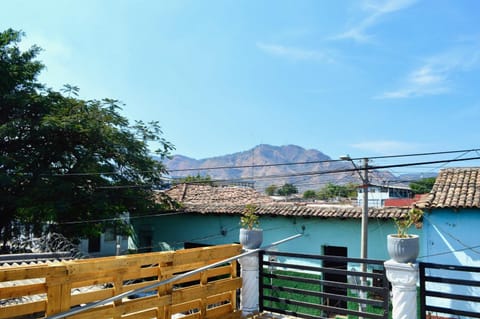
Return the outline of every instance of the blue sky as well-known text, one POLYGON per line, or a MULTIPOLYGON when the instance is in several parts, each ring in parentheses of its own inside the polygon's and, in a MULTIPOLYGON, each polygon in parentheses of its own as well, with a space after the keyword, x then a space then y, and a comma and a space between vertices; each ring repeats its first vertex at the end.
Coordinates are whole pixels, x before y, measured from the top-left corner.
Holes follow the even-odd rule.
POLYGON ((131 120, 159 121, 165 137, 176 146, 176 153, 199 159, 247 150, 261 143, 276 145, 294 144, 319 150, 334 158, 347 153, 355 157, 478 148, 480 139, 480 93, 477 86, 480 79, 480 2, 467 0, 313 1, 253 1, 205 0, 145 1, 109 0, 57 1, 2 1, 0 13, 0 29, 12 28, 26 32, 25 47, 36 43, 43 48, 40 58, 47 66, 39 80, 58 90, 65 83, 79 86, 82 98, 115 98, 125 103, 122 113, 131 120))

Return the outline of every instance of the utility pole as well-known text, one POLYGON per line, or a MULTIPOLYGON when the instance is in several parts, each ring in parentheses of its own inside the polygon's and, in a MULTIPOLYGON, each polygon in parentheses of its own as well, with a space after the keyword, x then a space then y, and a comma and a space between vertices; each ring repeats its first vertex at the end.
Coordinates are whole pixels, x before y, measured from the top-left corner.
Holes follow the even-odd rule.
MULTIPOLYGON (((368 174, 368 158, 363 158, 363 166, 364 174, 362 179, 363 185, 362 184, 363 192, 363 202, 362 211, 361 232, 361 258, 365 259, 368 258, 368 211, 369 207, 368 198, 369 179, 368 174)), ((365 268, 365 264, 361 264, 364 266, 365 268)))
MULTIPOLYGON (((362 205, 361 228, 361 240, 360 255, 361 259, 368 259, 368 211, 369 207, 368 198, 369 187, 368 164, 368 158, 363 158, 363 176, 360 172, 360 168, 356 166, 355 162, 351 159, 349 155, 345 155, 340 157, 341 160, 346 160, 352 163, 362 182, 363 201, 362 205)), ((361 262, 360 268, 362 273, 367 273, 367 265, 365 262, 361 262)), ((360 276, 361 286, 367 286, 366 276, 360 276)), ((367 294, 365 290, 361 289, 359 294, 362 299, 367 299, 367 294)), ((361 303, 359 306, 359 312, 366 312, 366 304, 361 303)), ((364 318, 360 317, 362 319, 364 318)))
MULTIPOLYGON (((368 196, 369 181, 368 170, 368 158, 363 158, 363 176, 360 172, 361 169, 358 167, 349 155, 343 155, 345 156, 340 156, 340 160, 350 161, 358 174, 362 182, 363 201, 362 205, 361 228, 361 237, 360 258, 364 259, 368 258, 368 211, 369 207, 368 196)), ((364 269, 362 266, 362 272, 364 269)))
MULTIPOLYGON (((363 184, 362 186, 363 190, 363 203, 362 208, 361 231, 361 259, 368 259, 368 211, 369 207, 368 198, 369 189, 368 166, 368 158, 363 158, 363 176, 362 180, 363 184)), ((367 270, 367 266, 364 261, 361 265, 361 271, 365 273, 367 270)), ((361 278, 361 286, 367 286, 366 279, 363 275, 361 278)), ((360 304, 359 307, 361 312, 366 312, 366 304, 360 304)), ((361 289, 360 294, 362 298, 366 298, 366 291, 362 290, 361 289)))

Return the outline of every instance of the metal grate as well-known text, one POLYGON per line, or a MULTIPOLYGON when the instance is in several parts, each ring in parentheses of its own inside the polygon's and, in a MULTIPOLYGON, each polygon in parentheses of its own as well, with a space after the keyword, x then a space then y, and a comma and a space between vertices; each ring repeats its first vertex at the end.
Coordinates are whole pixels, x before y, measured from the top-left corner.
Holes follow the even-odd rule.
POLYGON ((444 265, 429 263, 419 263, 420 279, 420 315, 422 319, 447 318, 452 318, 448 315, 462 316, 462 318, 480 318, 480 267, 475 267, 448 265, 444 265))
POLYGON ((264 251, 260 254, 260 312, 267 311, 309 319, 326 318, 337 316, 356 316, 366 318, 388 318, 389 304, 389 288, 383 265, 384 261, 365 259, 330 256, 324 256, 264 251), (366 269, 375 270, 366 272, 356 271, 363 262, 367 265, 366 269), (362 286, 357 279, 363 277, 369 285, 362 286), (330 265, 341 265, 335 268, 330 265), (336 281, 330 278, 339 278, 336 281), (353 265, 358 265, 354 269, 353 265))

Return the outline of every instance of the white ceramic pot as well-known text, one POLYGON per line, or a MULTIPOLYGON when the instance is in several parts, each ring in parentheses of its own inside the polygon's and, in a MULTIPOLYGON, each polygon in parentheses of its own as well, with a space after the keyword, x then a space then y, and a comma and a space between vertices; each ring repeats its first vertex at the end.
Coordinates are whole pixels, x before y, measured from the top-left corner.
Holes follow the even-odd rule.
POLYGON ((404 238, 397 236, 399 235, 391 234, 387 236, 387 249, 390 256, 394 261, 401 263, 414 263, 419 253, 419 235, 409 235, 409 237, 404 238))
POLYGON ((239 237, 239 241, 245 249, 255 249, 260 247, 262 243, 263 239, 263 230, 261 229, 247 229, 241 228, 240 230, 239 237))

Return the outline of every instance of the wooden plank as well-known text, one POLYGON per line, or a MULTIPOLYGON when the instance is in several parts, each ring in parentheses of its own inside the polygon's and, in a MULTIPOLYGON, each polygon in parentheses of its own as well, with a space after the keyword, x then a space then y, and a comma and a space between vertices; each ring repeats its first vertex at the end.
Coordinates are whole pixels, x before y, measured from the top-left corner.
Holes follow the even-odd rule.
POLYGON ((195 261, 202 260, 210 261, 217 260, 222 260, 241 253, 241 245, 237 244, 228 244, 216 246, 195 248, 176 251, 173 260, 173 265, 180 264, 185 264, 194 263, 195 261))
MULTIPOLYGON (((128 291, 134 290, 148 286, 158 282, 157 280, 153 281, 148 281, 132 284, 122 286, 119 290, 119 293, 122 293, 128 291)), ((158 290, 159 289, 155 288, 148 291, 158 290)))
POLYGON ((150 267, 146 268, 136 268, 128 269, 122 276, 124 280, 140 279, 148 277, 153 277, 158 275, 158 267, 150 267))
POLYGON ((47 287, 47 305, 46 316, 51 315, 69 309, 70 303, 71 287, 68 280, 68 276, 67 268, 63 265, 59 265, 55 264, 48 267, 48 275, 45 283, 47 287))
POLYGON ((47 292, 47 288, 45 283, 33 283, 35 284, 30 284, 18 286, 4 287, 0 288, 0 299, 9 299, 40 294, 47 292))
POLYGON ((202 319, 201 314, 198 312, 194 312, 196 313, 185 314, 180 318, 182 319, 202 319))
POLYGON ((0 282, 8 281, 21 280, 39 278, 45 278, 48 273, 48 266, 44 265, 40 266, 25 267, 24 266, 18 267, 6 267, 0 268, 0 282))
POLYGON ((109 298, 115 295, 113 289, 111 288, 107 288, 109 289, 102 289, 94 291, 90 291, 71 295, 70 306, 74 306, 82 304, 86 304, 92 302, 98 301, 100 300, 109 298))
POLYGON ((249 316, 247 317, 243 316, 241 311, 233 311, 233 312, 226 314, 222 314, 218 316, 214 316, 213 314, 208 318, 210 319, 231 319, 250 318, 261 318, 259 317, 249 316))
POLYGON ((209 278, 224 275, 232 275, 232 268, 230 264, 229 265, 218 267, 207 270, 207 274, 209 278))
POLYGON ((61 312, 62 298, 62 286, 60 285, 50 285, 48 286, 47 299, 47 306, 46 315, 48 316, 61 312))
POLYGON ((200 281, 202 274, 206 273, 206 275, 209 279, 214 277, 227 275, 231 277, 231 266, 229 265, 225 265, 227 266, 223 266, 206 270, 205 272, 195 274, 177 281, 175 281, 175 284, 180 284, 193 281, 200 281))
POLYGON ((143 311, 129 314, 124 316, 122 316, 122 318, 129 319, 147 319, 156 318, 158 317, 157 310, 158 309, 148 309, 143 311))
POLYGON ((172 252, 165 252, 161 253, 151 253, 151 255, 131 255, 91 259, 88 263, 84 261, 78 263, 68 262, 69 272, 72 275, 94 273, 99 273, 104 274, 115 271, 122 271, 133 268, 140 268, 145 265, 166 263, 172 261, 172 252))
POLYGON ((160 296, 162 297, 155 296, 147 297, 131 300, 126 301, 122 304, 116 307, 119 314, 126 315, 132 313, 136 313, 146 309, 163 307, 163 306, 171 304, 171 296, 167 295, 168 296, 160 296))
POLYGON ((173 265, 177 270, 184 271, 188 270, 188 268, 193 269, 213 263, 230 257, 241 253, 241 245, 234 244, 230 245, 226 245, 207 247, 203 247, 190 249, 180 250, 174 255, 173 261, 173 265))
POLYGON ((110 274, 109 276, 100 276, 92 278, 87 278, 87 279, 83 276, 80 277, 70 276, 70 280, 72 285, 72 288, 77 288, 93 286, 100 285, 109 284, 113 282, 114 281, 114 277, 110 274))
POLYGON ((201 306, 201 302, 198 298, 197 300, 190 300, 186 302, 174 304, 172 304, 171 308, 171 312, 172 314, 179 313, 183 313, 188 312, 195 309, 198 311, 201 306))
POLYGON ((188 300, 205 298, 210 295, 214 295, 229 291, 235 290, 241 287, 241 278, 230 279, 220 280, 213 283, 210 283, 204 286, 197 286, 178 289, 172 292, 172 302, 175 304, 184 302, 188 300))
POLYGON ((78 319, 105 318, 112 318, 116 312, 113 306, 113 304, 108 304, 106 305, 97 307, 74 315, 68 316, 68 319, 78 319))
POLYGON ((205 318, 216 318, 220 317, 233 313, 233 308, 232 310, 231 304, 224 304, 226 305, 222 305, 212 308, 208 309, 206 314, 205 318))
POLYGON ((31 302, 9 306, 4 306, 0 307, 0 318, 4 319, 5 318, 10 318, 18 316, 25 315, 42 312, 46 312, 46 299, 41 301, 31 302))
POLYGON ((207 301, 209 306, 215 304, 228 301, 228 302, 232 303, 231 292, 226 292, 224 293, 223 293, 207 297, 207 301))

